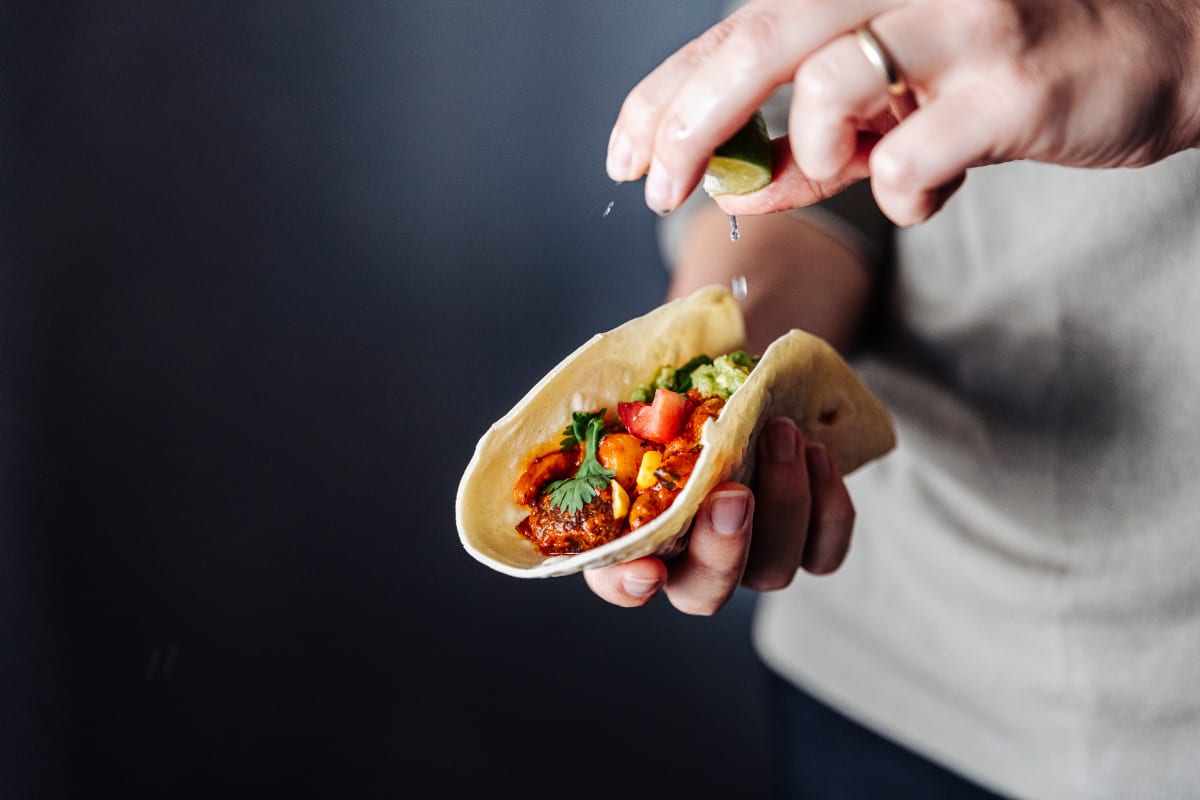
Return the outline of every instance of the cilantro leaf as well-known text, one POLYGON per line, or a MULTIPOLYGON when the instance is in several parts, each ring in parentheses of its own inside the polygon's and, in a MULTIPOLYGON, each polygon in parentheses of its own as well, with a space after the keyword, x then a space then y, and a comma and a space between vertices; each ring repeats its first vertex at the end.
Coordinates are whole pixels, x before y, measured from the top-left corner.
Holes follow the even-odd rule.
POLYGON ((551 482, 543 491, 549 494, 551 504, 569 514, 576 514, 607 485, 615 472, 604 467, 596 458, 598 445, 604 426, 603 418, 605 410, 592 414, 574 412, 571 425, 563 432, 583 444, 583 457, 579 468, 573 478, 551 482))
POLYGON ((582 412, 573 412, 571 421, 564 429, 562 433, 563 438, 560 442, 561 449, 568 450, 580 445, 586 438, 589 425, 592 420, 599 420, 602 427, 606 409, 601 409, 597 412, 592 413, 582 412))

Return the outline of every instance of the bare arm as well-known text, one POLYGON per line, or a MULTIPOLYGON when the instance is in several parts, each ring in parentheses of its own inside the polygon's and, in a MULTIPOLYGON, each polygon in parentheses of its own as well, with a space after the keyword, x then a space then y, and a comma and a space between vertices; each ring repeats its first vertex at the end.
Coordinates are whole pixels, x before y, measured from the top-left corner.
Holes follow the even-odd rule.
POLYGON ((729 241, 729 217, 711 201, 695 211, 689 221, 669 288, 669 296, 676 297, 712 283, 728 285, 737 275, 746 277, 748 293, 743 305, 748 327, 748 349, 759 354, 776 337, 792 328, 801 328, 825 339, 844 353, 853 345, 872 289, 872 274, 862 255, 854 246, 819 225, 789 213, 739 217, 740 241, 729 241))

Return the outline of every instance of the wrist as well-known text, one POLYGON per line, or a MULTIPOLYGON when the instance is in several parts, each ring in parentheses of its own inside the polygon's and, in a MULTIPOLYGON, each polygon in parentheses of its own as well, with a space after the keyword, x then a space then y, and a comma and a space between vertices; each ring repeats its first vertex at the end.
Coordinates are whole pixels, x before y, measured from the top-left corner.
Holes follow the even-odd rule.
POLYGON ((685 295, 702 286, 714 284, 729 285, 734 278, 745 276, 747 295, 742 304, 746 316, 748 348, 758 351, 791 328, 800 328, 820 336, 845 353, 853 343, 872 291, 872 274, 859 249, 827 227, 816 224, 810 218, 785 213, 740 217, 741 237, 735 242, 729 239, 729 217, 712 203, 696 209, 683 232, 671 282, 670 297, 685 295))

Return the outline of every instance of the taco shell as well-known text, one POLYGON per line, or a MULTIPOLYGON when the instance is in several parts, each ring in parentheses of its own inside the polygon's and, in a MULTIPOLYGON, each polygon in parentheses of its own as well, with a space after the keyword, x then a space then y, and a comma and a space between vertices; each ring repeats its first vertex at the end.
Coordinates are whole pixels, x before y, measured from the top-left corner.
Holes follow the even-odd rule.
POLYGON ((515 528, 528 512, 513 500, 513 487, 532 457, 554 450, 559 433, 573 411, 613 410, 636 386, 646 382, 662 364, 680 364, 698 354, 717 355, 744 348, 745 328, 739 304, 725 287, 710 286, 664 304, 605 333, 595 335, 558 364, 481 437, 460 481, 456 499, 456 519, 461 543, 471 556, 501 573, 524 578, 563 576, 652 554, 668 556, 685 546, 691 521, 710 490, 725 480, 745 480, 751 475, 757 434, 769 417, 791 416, 808 441, 824 443, 843 476, 887 452, 895 445, 895 432, 889 413, 832 346, 816 336, 794 329, 769 345, 743 385, 729 399, 718 418, 707 423, 701 436, 702 452, 689 479, 670 507, 654 520, 613 541, 580 554, 546 557, 515 528))

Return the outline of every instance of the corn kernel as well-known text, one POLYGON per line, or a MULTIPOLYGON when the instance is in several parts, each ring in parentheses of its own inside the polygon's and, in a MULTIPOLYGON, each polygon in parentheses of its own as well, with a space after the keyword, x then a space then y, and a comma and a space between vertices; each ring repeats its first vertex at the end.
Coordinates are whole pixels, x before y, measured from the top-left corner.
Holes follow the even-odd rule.
POLYGON ((624 488, 614 479, 610 481, 612 491, 612 510, 613 518, 618 520, 623 518, 628 514, 630 507, 630 500, 628 495, 624 488))
POLYGON ((661 452, 654 450, 648 450, 643 455, 636 481, 636 486, 639 491, 645 491, 655 484, 658 480, 654 473, 658 469, 662 462, 662 456, 661 452))

